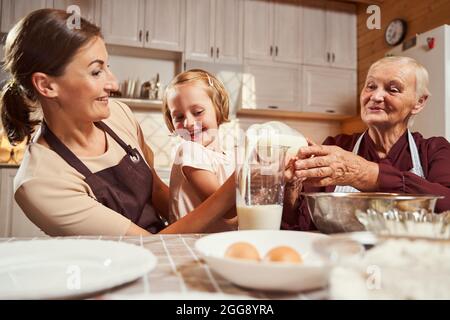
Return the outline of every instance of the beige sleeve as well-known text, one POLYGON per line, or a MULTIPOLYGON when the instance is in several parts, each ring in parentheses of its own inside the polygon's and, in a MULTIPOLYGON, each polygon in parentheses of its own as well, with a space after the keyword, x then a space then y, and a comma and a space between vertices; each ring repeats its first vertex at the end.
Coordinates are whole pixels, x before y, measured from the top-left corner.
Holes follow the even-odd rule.
POLYGON ((129 219, 103 205, 88 195, 88 193, 81 190, 80 185, 66 179, 50 178, 32 178, 21 185, 15 193, 15 199, 28 218, 46 233, 52 236, 97 235, 105 235, 118 236, 125 235, 131 223, 129 219))

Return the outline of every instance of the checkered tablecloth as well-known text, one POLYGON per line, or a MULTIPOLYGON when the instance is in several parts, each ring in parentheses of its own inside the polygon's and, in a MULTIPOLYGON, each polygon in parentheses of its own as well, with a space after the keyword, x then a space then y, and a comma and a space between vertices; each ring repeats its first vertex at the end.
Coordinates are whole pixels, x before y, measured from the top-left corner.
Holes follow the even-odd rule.
MULTIPOLYGON (((119 241, 134 244, 149 250, 158 258, 157 266, 147 274, 135 281, 106 291, 92 298, 106 299, 113 298, 142 298, 151 297, 157 299, 159 294, 162 298, 170 297, 170 293, 184 294, 188 299, 190 294, 199 296, 207 299, 209 293, 212 299, 226 296, 253 299, 326 299, 328 294, 327 288, 313 291, 297 293, 279 293, 250 290, 236 286, 211 270, 207 264, 198 256, 194 249, 196 240, 205 235, 202 234, 182 234, 178 235, 155 235, 144 237, 74 237, 80 239, 93 239, 119 241)), ((27 240, 31 241, 43 238, 0 238, 0 242, 27 240)))

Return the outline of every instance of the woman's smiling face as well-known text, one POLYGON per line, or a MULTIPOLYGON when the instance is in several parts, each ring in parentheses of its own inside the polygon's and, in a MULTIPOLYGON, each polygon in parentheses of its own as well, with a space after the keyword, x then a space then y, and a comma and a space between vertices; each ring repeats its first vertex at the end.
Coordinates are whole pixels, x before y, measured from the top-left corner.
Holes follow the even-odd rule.
POLYGON ((383 128, 387 128, 404 125, 406 129, 410 116, 416 114, 421 110, 423 105, 416 96, 416 77, 414 68, 404 63, 395 63, 387 62, 375 66, 370 69, 360 96, 361 110, 361 118, 369 127, 372 126, 383 128))
POLYGON ((78 50, 72 60, 65 69, 63 75, 54 78, 57 88, 57 99, 61 107, 76 121, 97 121, 105 119, 109 116, 108 98, 111 91, 118 90, 118 85, 117 80, 110 70, 108 64, 108 56, 104 42, 101 38, 97 37, 78 50))

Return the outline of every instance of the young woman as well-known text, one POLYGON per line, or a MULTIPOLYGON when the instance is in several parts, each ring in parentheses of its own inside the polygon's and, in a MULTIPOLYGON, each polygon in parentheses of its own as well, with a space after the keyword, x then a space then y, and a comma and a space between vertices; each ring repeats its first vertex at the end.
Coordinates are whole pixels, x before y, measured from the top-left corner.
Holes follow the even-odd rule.
POLYGON ((13 77, 2 92, 1 100, 3 125, 11 142, 15 143, 27 139, 29 145, 15 180, 15 199, 27 216, 48 235, 146 235, 157 232, 174 233, 202 232, 233 208, 235 203, 234 180, 233 175, 210 197, 188 215, 168 226, 168 189, 153 170, 153 153, 144 141, 141 129, 129 108, 124 104, 107 99, 111 92, 117 89, 117 82, 108 65, 108 55, 99 28, 82 18, 80 28, 69 28, 66 22, 69 16, 66 12, 52 9, 44 9, 33 12, 19 22, 8 34, 5 47, 5 67, 13 77), (42 111, 42 121, 35 117, 35 111, 42 111))

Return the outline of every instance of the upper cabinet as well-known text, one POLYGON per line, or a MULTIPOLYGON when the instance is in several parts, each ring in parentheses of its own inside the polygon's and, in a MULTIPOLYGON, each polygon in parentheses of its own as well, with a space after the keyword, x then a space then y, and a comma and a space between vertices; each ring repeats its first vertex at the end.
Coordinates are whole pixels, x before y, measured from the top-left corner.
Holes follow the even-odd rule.
POLYGON ((356 31, 357 25, 355 4, 336 2, 327 3, 327 25, 328 33, 332 36, 329 40, 330 45, 329 50, 331 54, 331 62, 332 66, 346 68, 356 69, 357 65, 357 36, 356 31))
POLYGON ((247 109, 272 110, 295 111, 301 111, 301 103, 302 99, 301 94, 301 67, 298 65, 275 63, 269 63, 259 60, 247 60, 244 69, 242 96, 242 108, 247 109))
POLYGON ((1 32, 8 32, 20 19, 24 17, 31 12, 35 10, 44 8, 49 7, 49 8, 53 7, 53 0, 3 0, 1 3, 1 11, 2 15, 1 24, 1 32))
POLYGON ((303 55, 304 63, 310 65, 338 67, 343 68, 356 69, 356 21, 355 6, 349 3, 333 2, 327 2, 320 0, 303 0, 303 7, 304 13, 303 26, 304 30, 303 37, 303 55))
POLYGON ((246 0, 244 10, 245 14, 244 35, 244 56, 247 58, 270 61, 294 63, 302 63, 302 53, 301 49, 302 39, 302 29, 303 11, 298 0, 280 0, 276 1, 246 0))
POLYGON ((242 64, 243 23, 243 0, 187 0, 186 17, 186 60, 191 60, 231 64, 242 64))
POLYGON ((145 0, 130 0, 126 1, 118 0, 101 0, 101 14, 100 23, 103 35, 107 43, 129 46, 138 46, 142 47, 144 43, 144 14, 145 0), (123 15, 127 11, 126 18, 123 15))
POLYGON ((185 20, 186 0, 147 0, 146 5, 145 26, 146 24, 145 46, 150 48, 177 51, 184 51, 185 27, 185 20))
POLYGON ((184 47, 185 0, 130 0, 126 1, 120 0, 101 0, 101 12, 100 23, 106 43, 112 44, 150 48, 177 51, 183 51, 184 47))
POLYGON ((357 95, 356 91, 357 87, 355 70, 313 66, 305 66, 303 68, 303 80, 302 84, 303 94, 303 106, 302 110, 305 112, 312 112, 343 115, 355 115, 356 111, 356 105, 357 95))

